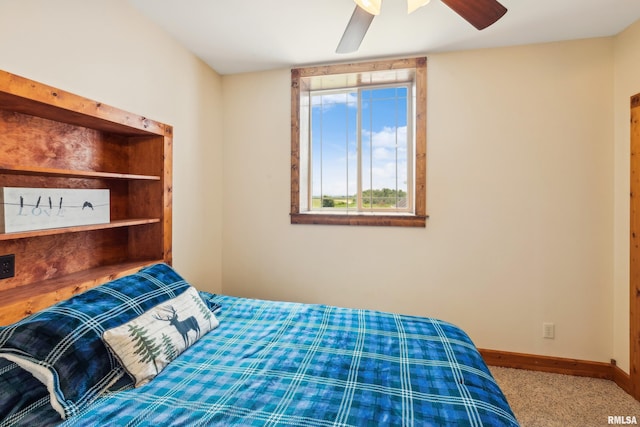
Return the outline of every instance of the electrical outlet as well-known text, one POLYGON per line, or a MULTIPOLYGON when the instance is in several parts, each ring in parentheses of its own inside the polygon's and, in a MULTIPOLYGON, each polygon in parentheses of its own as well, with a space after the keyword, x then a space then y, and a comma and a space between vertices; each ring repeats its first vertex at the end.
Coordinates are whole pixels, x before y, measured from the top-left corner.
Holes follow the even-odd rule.
POLYGON ((555 337, 555 326, 553 323, 549 323, 545 322, 544 324, 543 322, 543 338, 550 339, 554 339, 555 337))
POLYGON ((14 277, 15 273, 15 257, 14 253, 9 255, 4 255, 0 256, 0 279, 4 279, 14 277))

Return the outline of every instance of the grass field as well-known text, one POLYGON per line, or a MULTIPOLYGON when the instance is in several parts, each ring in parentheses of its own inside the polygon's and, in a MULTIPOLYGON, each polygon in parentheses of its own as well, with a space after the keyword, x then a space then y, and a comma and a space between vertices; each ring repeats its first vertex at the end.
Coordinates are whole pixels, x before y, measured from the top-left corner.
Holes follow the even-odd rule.
MULTIPOLYGON (((312 209, 319 209, 323 207, 327 209, 333 208, 334 209, 353 209, 357 208, 357 202, 355 198, 325 197, 324 200, 325 205, 323 206, 323 200, 317 196, 312 199, 312 209)), ((374 201, 373 205, 369 203, 366 203, 362 206, 366 209, 367 208, 383 209, 384 208, 395 208, 396 206, 390 203, 375 203, 374 201)))

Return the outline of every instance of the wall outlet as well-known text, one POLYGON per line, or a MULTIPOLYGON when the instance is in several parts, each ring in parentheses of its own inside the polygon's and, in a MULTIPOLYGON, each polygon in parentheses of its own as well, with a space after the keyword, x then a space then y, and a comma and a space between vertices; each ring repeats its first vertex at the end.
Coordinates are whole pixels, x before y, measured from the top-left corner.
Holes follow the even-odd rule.
POLYGON ((547 322, 543 323, 543 338, 550 339, 554 339, 555 337, 555 325, 552 323, 547 322))
POLYGON ((4 255, 0 256, 0 279, 4 279, 14 277, 15 273, 15 257, 14 253, 9 255, 4 255))

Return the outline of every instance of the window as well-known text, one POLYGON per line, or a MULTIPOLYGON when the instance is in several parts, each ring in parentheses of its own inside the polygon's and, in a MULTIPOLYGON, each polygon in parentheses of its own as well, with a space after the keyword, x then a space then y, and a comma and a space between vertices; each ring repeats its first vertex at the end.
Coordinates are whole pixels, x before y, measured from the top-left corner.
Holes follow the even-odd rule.
POLYGON ((425 195, 426 167, 426 58, 411 59, 293 69, 292 78, 291 222, 295 224, 326 224, 404 226, 424 227, 426 219, 425 195))

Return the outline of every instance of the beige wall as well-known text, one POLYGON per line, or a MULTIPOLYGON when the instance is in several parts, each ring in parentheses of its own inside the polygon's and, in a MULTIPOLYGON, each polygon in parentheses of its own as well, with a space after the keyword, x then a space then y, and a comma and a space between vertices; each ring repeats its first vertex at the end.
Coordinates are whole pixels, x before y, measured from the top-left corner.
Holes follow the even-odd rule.
POLYGON ((466 329, 479 347, 608 362, 612 355, 613 265, 613 39, 609 38, 519 47, 428 55, 428 156, 427 209, 430 216, 425 229, 289 225, 290 106, 289 70, 223 76, 224 119, 223 292, 254 297, 326 303, 440 317, 466 329), (556 340, 542 339, 542 322, 556 323, 556 340))
POLYGON ((614 315, 613 324, 614 357, 620 366, 627 371, 630 363, 629 356, 629 223, 630 146, 629 142, 630 130, 629 119, 630 97, 635 94, 640 93, 640 20, 616 37, 615 42, 615 121, 614 125, 615 143, 615 187, 614 195, 615 199, 614 208, 615 219, 614 240, 614 302, 613 311, 614 315))
POLYGON ((0 0, 0 69, 23 76, 163 122, 174 126, 174 229, 174 264, 181 273, 201 288, 217 291, 221 289, 221 209, 218 202, 222 191, 221 180, 221 77, 140 14, 125 0, 94 1, 74 0, 0 0))

